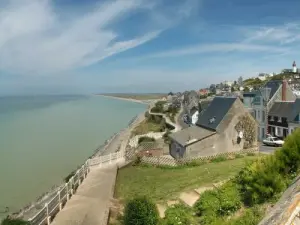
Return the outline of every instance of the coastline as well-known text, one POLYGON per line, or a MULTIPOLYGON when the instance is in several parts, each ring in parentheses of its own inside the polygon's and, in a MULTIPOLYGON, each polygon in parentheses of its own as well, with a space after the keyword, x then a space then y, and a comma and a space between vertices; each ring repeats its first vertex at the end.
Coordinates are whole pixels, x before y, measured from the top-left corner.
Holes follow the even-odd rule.
POLYGON ((144 104, 148 105, 152 103, 151 102, 158 100, 158 99, 141 100, 130 98, 128 98, 124 97, 125 98, 120 97, 105 95, 100 94, 96 94, 96 96, 106 97, 108 98, 120 100, 128 101, 137 103, 144 104))
MULTIPOLYGON (((132 130, 142 121, 144 120, 144 115, 147 110, 135 116, 129 121, 127 126, 118 132, 114 134, 109 138, 101 145, 99 146, 89 158, 93 158, 98 157, 119 151, 124 150, 124 152, 130 138, 132 130), (122 147, 125 149, 121 149, 122 147)), ((65 185, 62 177, 62 182, 59 184, 53 186, 46 192, 42 194, 37 198, 16 212, 11 212, 9 211, 5 214, 3 214, 4 217, 0 219, 4 219, 7 215, 11 215, 14 217, 20 217, 26 219, 28 219, 35 215, 40 209, 44 207, 45 203, 52 199, 60 188, 65 185)), ((121 98, 120 98, 120 100, 126 100, 121 98)), ((81 166, 78 166, 75 170, 81 166)))

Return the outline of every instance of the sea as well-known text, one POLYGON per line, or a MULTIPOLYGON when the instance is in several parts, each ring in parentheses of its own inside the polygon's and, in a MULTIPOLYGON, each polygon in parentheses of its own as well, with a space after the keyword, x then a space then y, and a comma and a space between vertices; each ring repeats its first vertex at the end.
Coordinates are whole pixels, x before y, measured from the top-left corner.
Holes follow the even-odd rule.
POLYGON ((15 212, 34 200, 55 185, 62 183, 64 177, 74 170, 93 154, 97 148, 113 135, 128 126, 129 120, 146 110, 146 105, 128 101, 124 101, 95 95, 91 96, 67 95, 62 96, 54 95, 46 96, 10 96, 0 97, 0 220, 3 216, 7 206, 10 212, 15 212))

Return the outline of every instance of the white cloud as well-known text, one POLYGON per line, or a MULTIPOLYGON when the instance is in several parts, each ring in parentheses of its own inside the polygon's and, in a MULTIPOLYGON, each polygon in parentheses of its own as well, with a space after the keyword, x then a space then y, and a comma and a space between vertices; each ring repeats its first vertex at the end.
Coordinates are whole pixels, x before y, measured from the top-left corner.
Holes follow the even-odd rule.
MULTIPOLYGON (((77 67, 89 65, 110 56, 143 44, 157 37, 164 28, 153 28, 141 36, 126 40, 116 41, 119 35, 116 31, 109 29, 109 25, 121 19, 125 16, 134 11, 140 9, 147 10, 152 13, 155 11, 155 4, 148 5, 145 0, 110 0, 106 3, 96 7, 94 11, 85 14, 68 21, 62 21, 60 15, 57 14, 51 0, 26 0, 22 1, 12 0, 8 0, 7 4, 1 5, 0 16, 0 69, 13 72, 22 73, 34 73, 32 74, 59 72, 76 68, 77 67)), ((126 26, 123 31, 126 31, 126 26)))
POLYGON ((267 26, 252 28, 246 28, 242 29, 246 37, 245 42, 261 42, 285 44, 289 44, 298 41, 300 41, 300 24, 296 23, 289 23, 279 26, 267 26))
POLYGON ((174 57, 201 54, 215 52, 229 52, 233 51, 248 52, 264 52, 283 53, 287 51, 289 49, 282 47, 276 47, 265 45, 250 44, 240 43, 214 43, 210 44, 196 45, 173 50, 167 51, 164 52, 146 56, 147 58, 168 57, 174 57))

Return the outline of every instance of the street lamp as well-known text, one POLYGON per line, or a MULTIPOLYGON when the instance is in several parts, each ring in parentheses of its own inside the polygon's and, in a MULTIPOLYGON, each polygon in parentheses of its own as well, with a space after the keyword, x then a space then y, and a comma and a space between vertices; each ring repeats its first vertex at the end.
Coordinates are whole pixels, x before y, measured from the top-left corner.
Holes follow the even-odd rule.
POLYGON ((261 90, 261 91, 263 99, 263 103, 265 111, 265 134, 267 137, 268 131, 268 104, 270 96, 271 90, 271 88, 265 87, 261 90))

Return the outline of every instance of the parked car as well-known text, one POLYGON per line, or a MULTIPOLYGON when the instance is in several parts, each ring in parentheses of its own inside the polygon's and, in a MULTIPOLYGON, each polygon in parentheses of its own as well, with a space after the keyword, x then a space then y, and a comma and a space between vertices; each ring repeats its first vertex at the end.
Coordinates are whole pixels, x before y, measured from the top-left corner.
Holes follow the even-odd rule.
POLYGON ((284 143, 284 141, 276 137, 269 136, 268 138, 267 136, 267 138, 263 140, 263 144, 270 146, 282 146, 284 143))

